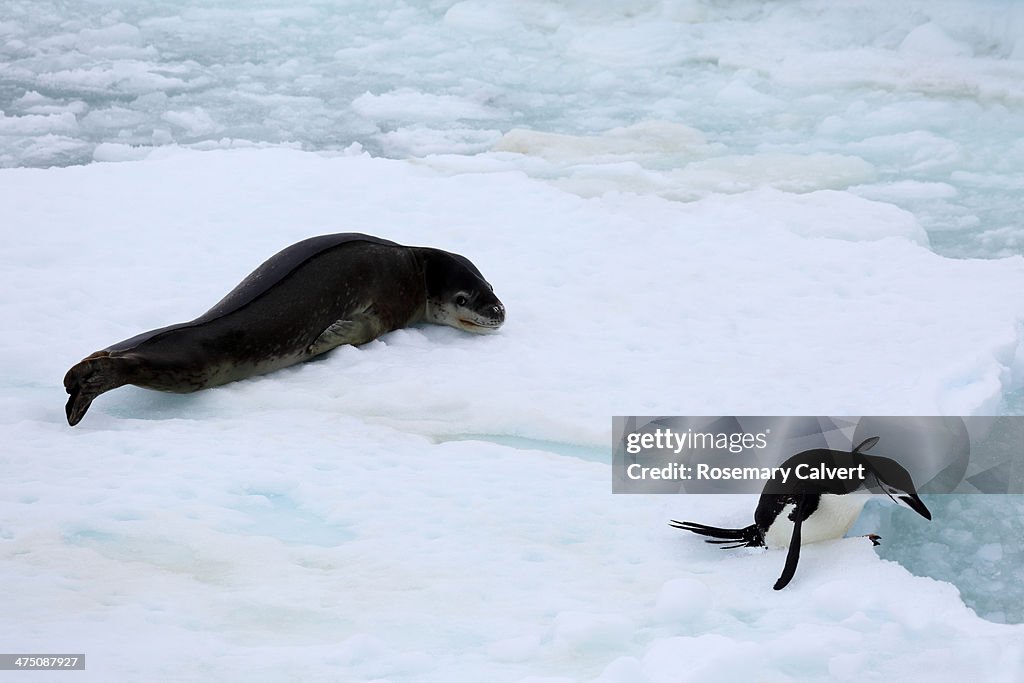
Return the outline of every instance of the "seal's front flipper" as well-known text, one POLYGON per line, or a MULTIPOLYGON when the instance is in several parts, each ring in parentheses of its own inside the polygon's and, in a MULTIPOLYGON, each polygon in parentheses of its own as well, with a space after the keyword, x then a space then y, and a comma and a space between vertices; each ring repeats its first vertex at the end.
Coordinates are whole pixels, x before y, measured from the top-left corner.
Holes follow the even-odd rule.
POLYGON ((791 514, 794 524, 793 531, 783 572, 773 587, 777 591, 787 586, 795 574, 799 558, 801 542, 801 533, 802 523, 809 514, 807 510, 808 502, 806 495, 801 495, 795 509, 791 514))
POLYGON ((110 356, 106 350, 91 355, 72 367, 65 376, 64 385, 69 397, 66 406, 66 414, 69 425, 74 426, 81 421, 94 399, 102 393, 129 383, 125 371, 127 361, 123 358, 110 356))
POLYGON ((321 354, 338 346, 348 344, 356 346, 366 343, 376 338, 383 332, 378 317, 369 310, 363 313, 357 314, 348 319, 336 321, 326 328, 308 348, 307 352, 310 357, 321 354))

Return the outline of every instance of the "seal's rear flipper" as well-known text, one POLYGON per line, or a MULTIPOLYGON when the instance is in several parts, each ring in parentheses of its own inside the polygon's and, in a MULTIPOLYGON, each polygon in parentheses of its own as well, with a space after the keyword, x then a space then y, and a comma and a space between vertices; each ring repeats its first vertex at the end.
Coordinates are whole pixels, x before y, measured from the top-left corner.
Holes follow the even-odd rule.
POLYGON ((69 425, 73 426, 80 422, 94 399, 100 394, 128 383, 123 370, 123 359, 110 357, 108 352, 102 351, 91 355, 74 366, 65 374, 64 383, 65 389, 70 396, 66 405, 66 414, 69 425))

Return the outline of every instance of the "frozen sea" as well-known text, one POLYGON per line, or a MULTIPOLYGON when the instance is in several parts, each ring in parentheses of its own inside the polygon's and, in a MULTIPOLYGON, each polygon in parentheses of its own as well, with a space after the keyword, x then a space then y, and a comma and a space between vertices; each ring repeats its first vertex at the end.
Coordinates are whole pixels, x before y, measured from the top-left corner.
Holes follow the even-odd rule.
POLYGON ((972 415, 1024 413, 1024 222, 1024 4, 1009 2, 498 2, 155 2, 0 0, 0 310, 7 332, 0 342, 0 580, 0 652, 85 652, 86 672, 52 674, 61 680, 653 683, 687 681, 1024 680, 1024 496, 930 496, 931 523, 884 501, 871 502, 849 538, 806 547, 792 585, 773 593, 781 552, 721 551, 666 526, 673 517, 729 526, 750 523, 751 497, 611 495, 611 415, 972 415), (481 269, 509 310, 500 334, 479 337, 429 325, 395 332, 360 348, 340 348, 322 360, 186 397, 126 387, 100 397, 76 429, 64 423, 62 374, 81 357, 126 337, 201 314, 270 254, 306 236, 353 230, 465 254, 481 269), (882 534, 877 552, 858 533, 882 534))

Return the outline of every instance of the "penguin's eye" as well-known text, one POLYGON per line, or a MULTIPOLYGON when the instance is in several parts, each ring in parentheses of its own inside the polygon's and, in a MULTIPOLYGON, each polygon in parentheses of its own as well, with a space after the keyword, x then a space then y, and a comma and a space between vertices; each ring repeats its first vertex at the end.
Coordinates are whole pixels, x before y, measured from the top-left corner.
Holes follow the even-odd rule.
POLYGON ((458 295, 455 301, 457 305, 461 307, 465 306, 467 302, 467 298, 463 295, 458 295))

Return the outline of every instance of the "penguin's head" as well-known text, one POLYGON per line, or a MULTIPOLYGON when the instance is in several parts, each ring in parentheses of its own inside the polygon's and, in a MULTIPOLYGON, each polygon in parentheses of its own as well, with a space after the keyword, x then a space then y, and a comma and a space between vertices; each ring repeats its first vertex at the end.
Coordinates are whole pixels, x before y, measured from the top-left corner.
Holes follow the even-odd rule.
POLYGON ((879 488, 895 502, 908 507, 927 519, 931 521, 931 514, 927 507, 916 493, 911 474, 901 465, 892 459, 865 453, 878 443, 880 438, 875 436, 864 440, 853 449, 852 453, 855 459, 860 460, 875 481, 875 486, 879 488))
POLYGON ((910 473, 900 464, 889 458, 859 453, 867 470, 869 470, 879 488, 895 502, 913 510, 926 519, 931 520, 931 512, 917 494, 910 473))

